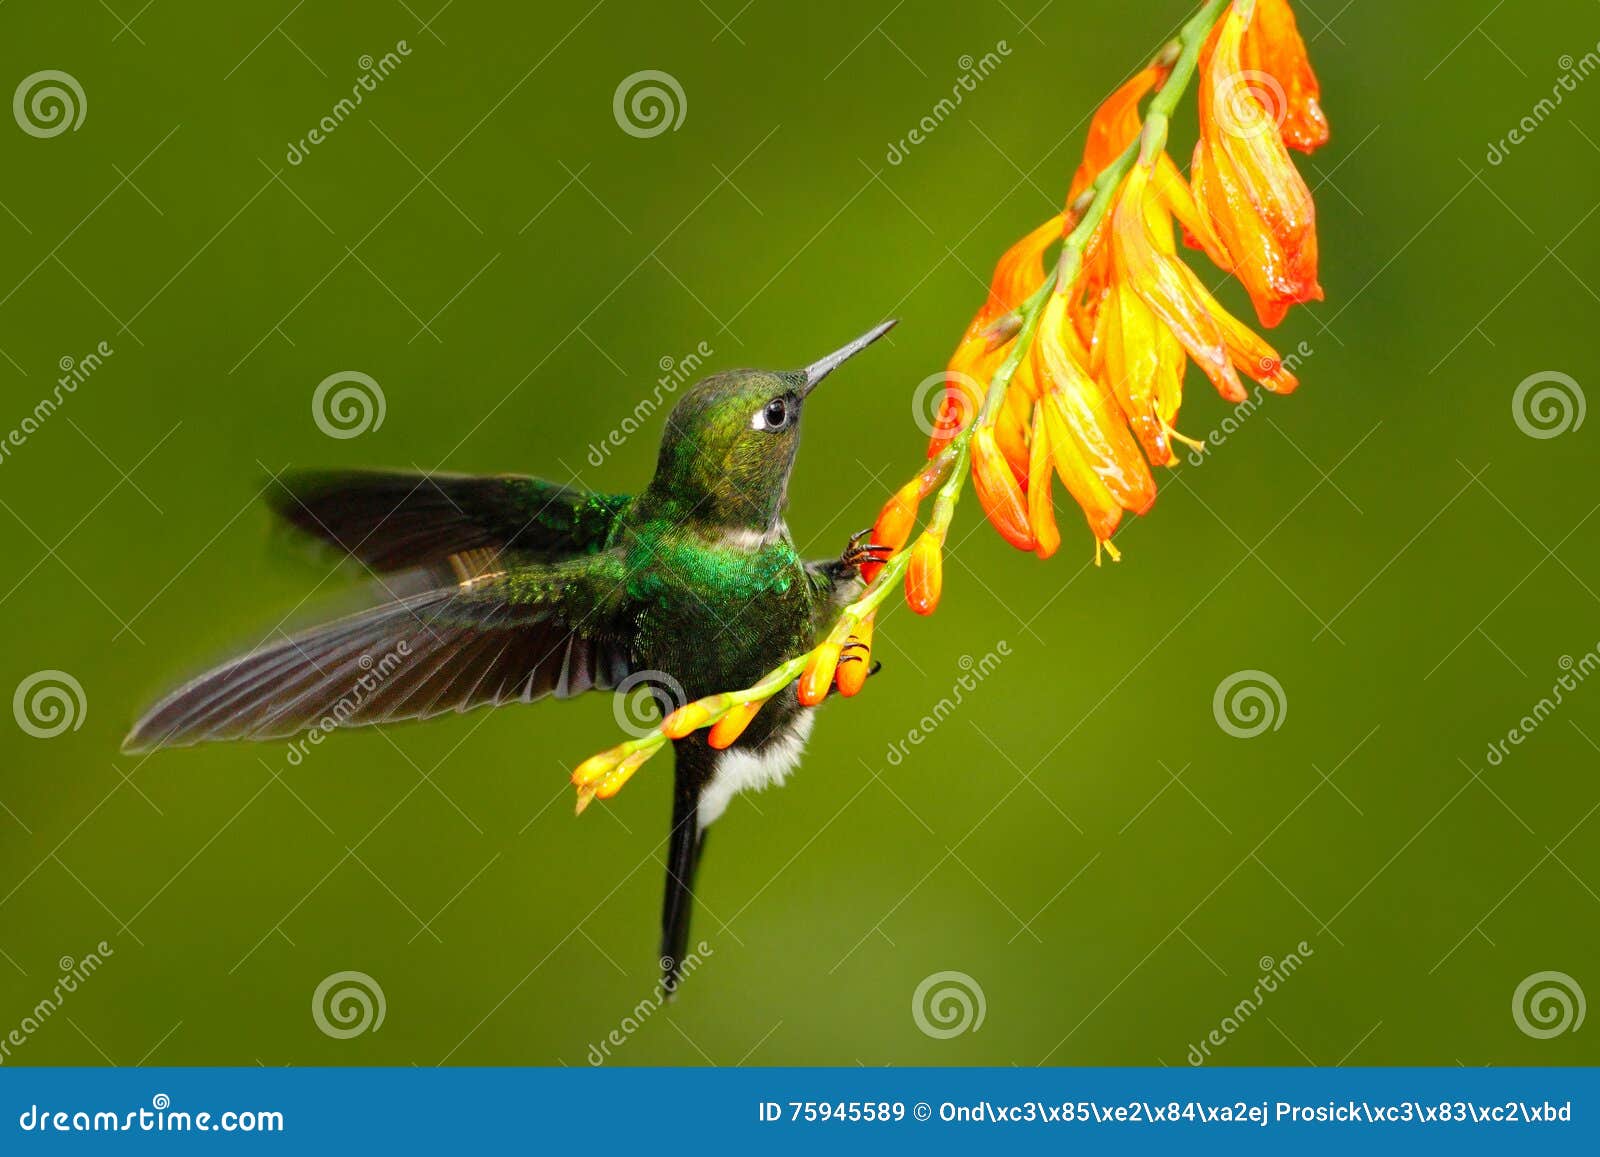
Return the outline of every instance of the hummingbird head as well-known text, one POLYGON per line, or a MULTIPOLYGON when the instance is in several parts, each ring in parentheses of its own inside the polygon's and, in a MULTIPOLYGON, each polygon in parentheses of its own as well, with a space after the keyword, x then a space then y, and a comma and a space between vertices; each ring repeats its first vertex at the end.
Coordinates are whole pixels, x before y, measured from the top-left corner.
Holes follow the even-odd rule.
POLYGON ((790 371, 733 370, 713 375, 695 384, 674 407, 666 426, 651 490, 676 516, 734 532, 766 533, 776 525, 786 498, 788 480, 798 448, 801 413, 812 390, 835 368, 889 331, 896 323, 889 320, 803 369, 790 371))

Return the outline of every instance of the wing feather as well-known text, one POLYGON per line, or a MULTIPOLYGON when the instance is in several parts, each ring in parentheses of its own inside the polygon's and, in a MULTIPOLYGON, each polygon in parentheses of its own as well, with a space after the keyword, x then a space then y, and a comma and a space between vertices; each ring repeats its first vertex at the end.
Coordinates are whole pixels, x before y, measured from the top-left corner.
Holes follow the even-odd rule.
POLYGON ((627 496, 599 494, 522 475, 479 476, 392 471, 290 472, 276 479, 268 498, 277 515, 302 531, 329 542, 379 573, 438 563, 468 551, 515 552, 535 560, 552 561, 602 550, 627 496))
POLYGON ((617 557, 603 554, 561 563, 519 566, 513 575, 420 593, 261 647, 200 676, 159 702, 136 725, 123 746, 131 751, 232 739, 275 740, 306 730, 385 723, 553 695, 563 699, 591 689, 610 689, 628 671, 627 614, 617 557))

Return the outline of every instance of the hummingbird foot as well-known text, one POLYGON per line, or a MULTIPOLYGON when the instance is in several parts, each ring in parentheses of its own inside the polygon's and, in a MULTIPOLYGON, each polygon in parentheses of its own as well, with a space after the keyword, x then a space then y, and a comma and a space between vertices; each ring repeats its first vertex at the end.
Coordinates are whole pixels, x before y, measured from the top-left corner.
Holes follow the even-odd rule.
POLYGON ((892 546, 863 541, 872 533, 872 527, 857 532, 850 537, 846 548, 839 558, 839 565, 845 570, 858 572, 866 566, 873 564, 882 565, 895 550, 892 546))

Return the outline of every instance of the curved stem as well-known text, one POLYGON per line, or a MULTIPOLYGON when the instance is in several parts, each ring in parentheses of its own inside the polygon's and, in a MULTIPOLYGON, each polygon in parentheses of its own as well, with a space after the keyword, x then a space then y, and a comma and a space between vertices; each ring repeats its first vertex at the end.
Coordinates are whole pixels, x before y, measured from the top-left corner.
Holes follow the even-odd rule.
MULTIPOLYGON (((1148 103, 1140 135, 1096 177, 1085 195, 1089 201, 1064 239, 1055 266, 1033 294, 1012 312, 1019 325, 1007 355, 992 377, 975 420, 951 439, 943 454, 949 456, 948 473, 939 488, 925 530, 942 534, 948 529, 970 470, 970 443, 975 429, 991 420, 1023 358, 1030 353, 1045 304, 1053 292, 1069 292, 1076 285, 1087 245, 1105 218, 1120 184, 1136 162, 1150 165, 1165 147, 1171 115, 1196 73, 1200 50, 1231 0, 1207 0, 1161 54, 1173 60, 1164 84, 1148 103)), ((902 580, 912 553, 904 549, 897 551, 858 598, 843 608, 826 638, 840 643, 883 603, 902 580)), ((703 723, 710 726, 738 706, 767 700, 801 676, 821 645, 783 662, 749 688, 712 697, 717 702, 703 723)), ((610 750, 619 759, 642 751, 652 753, 666 744, 667 737, 660 727, 610 750)), ((594 794, 593 789, 580 786, 579 811, 594 794)))

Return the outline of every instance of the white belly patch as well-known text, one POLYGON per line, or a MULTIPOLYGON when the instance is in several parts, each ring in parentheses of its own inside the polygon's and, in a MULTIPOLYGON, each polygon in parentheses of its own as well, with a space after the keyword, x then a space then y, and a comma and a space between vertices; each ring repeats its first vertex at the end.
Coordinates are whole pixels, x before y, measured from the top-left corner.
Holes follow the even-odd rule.
POLYGON ((804 709, 795 718, 786 734, 771 741, 759 751, 732 750, 723 757, 711 782, 703 789, 698 806, 698 820, 703 829, 720 817, 735 795, 746 789, 762 790, 769 785, 781 785, 789 772, 796 767, 815 720, 814 712, 804 709))

